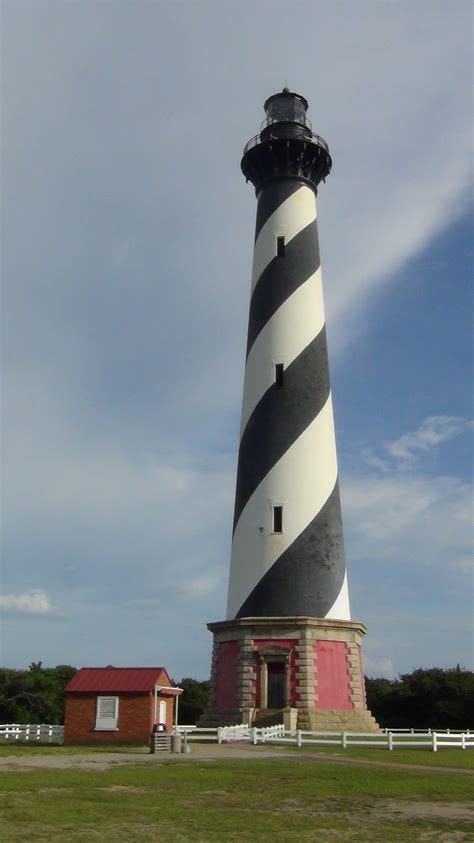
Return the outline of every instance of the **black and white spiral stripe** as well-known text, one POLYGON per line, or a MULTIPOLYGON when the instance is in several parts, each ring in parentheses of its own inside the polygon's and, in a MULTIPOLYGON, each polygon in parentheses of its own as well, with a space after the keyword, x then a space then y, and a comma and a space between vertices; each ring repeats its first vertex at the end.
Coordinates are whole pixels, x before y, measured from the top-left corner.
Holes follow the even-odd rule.
POLYGON ((272 616, 306 616, 350 619, 339 497, 336 452, 326 342, 324 310, 318 247, 315 192, 307 185, 291 179, 267 183, 260 194, 258 204, 236 494, 227 617, 272 616), (283 508, 283 532, 274 533, 273 511, 275 506, 283 508), (284 365, 283 388, 275 385, 275 367, 277 363, 284 365), (277 237, 285 237, 284 256, 277 256, 277 237))

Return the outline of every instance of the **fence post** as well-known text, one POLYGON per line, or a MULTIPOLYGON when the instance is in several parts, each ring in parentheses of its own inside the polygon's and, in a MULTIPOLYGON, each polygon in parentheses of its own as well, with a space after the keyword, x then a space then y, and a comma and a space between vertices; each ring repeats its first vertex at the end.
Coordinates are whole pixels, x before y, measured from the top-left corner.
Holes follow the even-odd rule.
POLYGON ((388 732, 388 748, 391 752, 393 749, 393 737, 392 732, 388 732))
POLYGON ((217 732, 217 743, 220 744, 222 743, 222 732, 221 727, 218 727, 217 732))
POLYGON ((438 748, 437 745, 437 737, 436 732, 434 732, 432 733, 433 751, 436 752, 438 748))
POLYGON ((464 732, 463 732, 461 736, 462 742, 462 749, 465 749, 466 747, 466 736, 464 732))
POLYGON ((342 748, 345 749, 347 748, 347 734, 344 730, 344 732, 342 732, 342 748))
POLYGON ((257 745, 258 737, 257 731, 257 727, 253 727, 252 730, 252 741, 253 745, 257 745))
POLYGON ((301 730, 297 730, 297 746, 300 747, 302 746, 302 735, 301 730))

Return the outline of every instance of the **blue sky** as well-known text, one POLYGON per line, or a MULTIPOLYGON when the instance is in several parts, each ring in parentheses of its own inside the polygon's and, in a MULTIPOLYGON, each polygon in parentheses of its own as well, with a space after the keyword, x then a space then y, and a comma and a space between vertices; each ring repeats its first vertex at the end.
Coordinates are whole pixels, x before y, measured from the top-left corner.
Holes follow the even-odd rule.
POLYGON ((224 619, 256 198, 239 171, 242 148, 263 120, 263 100, 286 84, 308 97, 313 128, 328 141, 335 165, 319 196, 319 223, 350 592, 354 618, 368 624, 365 659, 368 674, 393 676, 419 666, 472 666, 472 555, 471 532, 472 433, 471 290, 472 266, 471 183, 471 5, 467 2, 159 3, 161 2, 3 3, 3 461, 3 664, 22 667, 30 662, 133 665, 165 664, 174 677, 208 675, 211 637, 205 622, 224 619))

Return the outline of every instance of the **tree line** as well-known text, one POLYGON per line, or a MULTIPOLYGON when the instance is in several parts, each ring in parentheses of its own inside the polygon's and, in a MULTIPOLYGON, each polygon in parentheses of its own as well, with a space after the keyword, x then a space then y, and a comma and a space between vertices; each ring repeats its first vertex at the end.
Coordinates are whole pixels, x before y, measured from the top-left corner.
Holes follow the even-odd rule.
MULTIPOLYGON (((459 729, 474 729, 474 673, 458 666, 452 669, 432 668, 415 670, 409 674, 402 674, 396 679, 366 678, 367 706, 382 727, 405 728, 459 729)), ((71 665, 59 665, 53 668, 43 667, 42 662, 32 662, 26 670, 0 668, 0 723, 41 723, 62 724, 64 720, 64 688, 78 670, 71 665)), ((186 677, 177 682, 171 682, 184 690, 179 705, 179 721, 190 725, 196 723, 207 704, 210 683, 186 677)))

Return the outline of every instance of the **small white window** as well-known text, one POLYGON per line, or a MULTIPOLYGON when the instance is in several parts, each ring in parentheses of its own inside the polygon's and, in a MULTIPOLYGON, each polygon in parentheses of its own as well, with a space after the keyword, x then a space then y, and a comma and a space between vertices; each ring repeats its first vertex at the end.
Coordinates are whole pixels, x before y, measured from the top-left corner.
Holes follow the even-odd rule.
POLYGON ((97 730, 117 730, 118 719, 119 699, 118 697, 97 697, 96 721, 95 728, 97 730))

